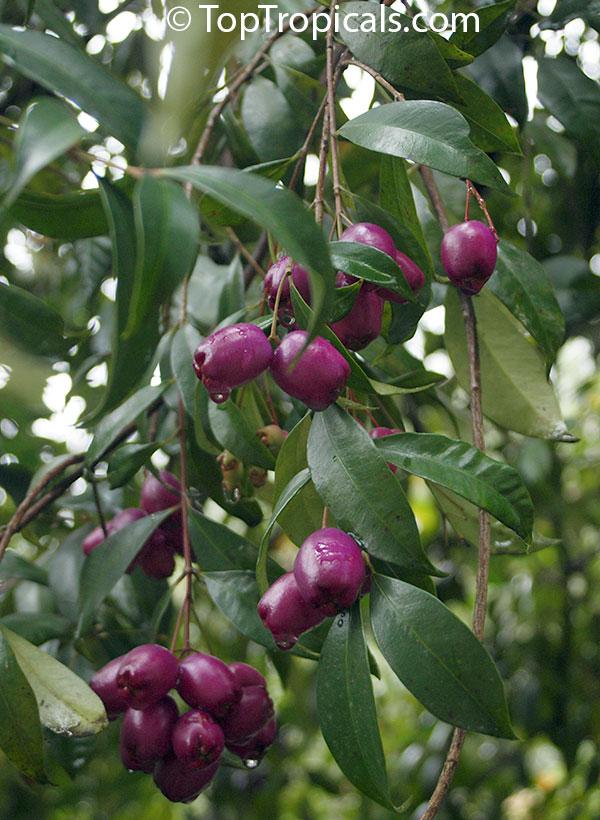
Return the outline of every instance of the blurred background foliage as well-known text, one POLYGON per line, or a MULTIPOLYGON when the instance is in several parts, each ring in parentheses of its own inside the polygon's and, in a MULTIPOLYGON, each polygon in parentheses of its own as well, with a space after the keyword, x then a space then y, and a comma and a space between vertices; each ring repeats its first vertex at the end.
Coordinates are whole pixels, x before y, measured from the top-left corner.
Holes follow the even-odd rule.
MULTIPOLYGON (((507 37, 477 59, 467 71, 517 122, 524 155, 494 154, 520 197, 511 200, 489 191, 485 197, 499 233, 541 260, 553 282, 567 322, 567 335, 553 371, 562 409, 577 444, 552 444, 487 427, 488 448, 518 468, 533 496, 539 532, 557 543, 527 556, 499 555, 492 559, 486 638, 505 681, 519 743, 469 735, 452 789, 439 820, 596 820, 600 815, 600 470, 600 378, 596 367, 600 346, 600 260, 598 163, 600 155, 600 10, 595 2, 521 0, 507 37), (551 72, 571 72, 577 61, 574 102, 568 107, 551 72)), ((10 820, 178 820, 182 819, 379 820, 389 813, 357 794, 335 766, 318 731, 312 663, 280 655, 271 657, 239 635, 204 599, 197 605, 206 622, 215 653, 227 660, 247 658, 267 674, 282 728, 279 739, 257 772, 222 768, 211 790, 190 806, 169 805, 143 775, 125 773, 119 760, 116 726, 89 740, 48 737, 47 756, 57 764, 58 787, 29 786, 5 760, 0 763, 0 817, 10 820)), ((62 314, 68 331, 88 329, 69 365, 37 356, 3 335, 0 352, 0 485, 0 521, 6 523, 35 471, 59 455, 86 449, 88 434, 73 424, 99 402, 105 380, 114 287, 109 243, 103 236, 67 241, 45 239, 4 213, 0 219, 0 277, 25 288, 62 314)), ((124 579, 103 609, 97 635, 84 646, 86 657, 67 648, 82 552, 73 528, 94 520, 94 503, 84 480, 12 543, 47 572, 39 580, 13 580, 0 585, 0 616, 7 624, 25 613, 53 613, 50 648, 86 678, 101 663, 138 643, 166 633, 170 610, 157 623, 153 605, 166 587, 136 574, 124 579)), ((158 123, 166 110, 155 60, 165 60, 161 4, 130 1, 59 0, 56 4, 7 0, 2 6, 2 22, 19 25, 30 13, 32 26, 65 31, 156 106, 158 123)), ((382 663, 382 680, 374 681, 393 795, 412 816, 433 790, 451 731, 427 714, 382 663)), ((302 110, 292 111, 278 88, 283 76, 270 69, 248 87, 237 108, 219 123, 217 153, 226 148, 239 166, 291 155, 297 149, 302 110)), ((446 527, 424 483, 411 477, 408 488, 430 558, 449 575, 437 584, 439 597, 466 621, 470 619, 476 552, 446 527)), ((243 298, 240 264, 233 245, 216 230, 203 236, 203 252, 189 286, 189 310, 201 330, 232 312, 243 298)), ((443 347, 441 294, 434 287, 434 302, 407 348, 431 369, 451 373, 443 347)), ((352 191, 377 202, 380 156, 343 142, 342 153, 345 180, 352 191)), ((29 190, 56 194, 95 184, 75 156, 38 173, 29 190)), ((5 65, 0 76, 0 122, 18 119, 26 103, 42 89, 5 65)), ((448 423, 439 397, 423 393, 401 400, 414 428, 444 432, 448 423)), ((321 46, 297 37, 289 40, 308 83, 322 72, 321 46)), ((342 106, 368 106, 373 84, 349 70, 341 86, 342 106)), ((100 489, 107 513, 137 503, 140 478, 121 490, 100 489)), ((462 219, 464 186, 437 174, 452 222, 462 219)), ((115 139, 98 140, 91 131, 86 149, 118 164, 123 148, 115 139)), ((10 131, 0 134, 0 182, 9 175, 10 131)), ((423 205, 421 214, 433 254, 440 237, 423 205)), ((452 378, 438 393, 460 404, 462 395, 452 378)), ((477 7, 478 3, 441 2, 427 7, 444 11, 477 7)), ((248 223, 239 226, 239 237, 250 244, 258 232, 248 223)), ((236 525, 258 543, 263 530, 236 525)), ((253 54, 253 40, 238 47, 239 58, 253 54)), ((281 535, 276 543, 284 564, 289 546, 281 535)), ((258 284, 252 284, 247 299, 259 301, 258 284)), ((269 505, 269 484, 260 503, 269 505)), ((307 170, 306 191, 315 184, 307 170)), ((282 9, 303 7, 291 0, 282 9)), ((182 158, 194 146, 181 145, 182 158)), ((205 111, 192 124, 200 128, 205 111)))

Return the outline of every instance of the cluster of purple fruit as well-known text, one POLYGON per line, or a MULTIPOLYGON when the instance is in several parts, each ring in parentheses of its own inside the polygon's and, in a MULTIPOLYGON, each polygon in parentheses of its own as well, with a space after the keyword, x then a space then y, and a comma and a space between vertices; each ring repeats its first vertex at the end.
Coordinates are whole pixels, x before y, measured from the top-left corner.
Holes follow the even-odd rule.
POLYGON ((361 549, 351 536, 339 529, 329 527, 314 532, 303 542, 296 556, 293 570, 279 577, 265 592, 258 603, 258 613, 263 623, 271 632, 278 647, 284 650, 292 649, 300 635, 320 624, 323 620, 352 605, 359 595, 368 592, 369 582, 361 549))
MULTIPOLYGON (((148 515, 179 505, 181 501, 181 487, 177 478, 171 472, 161 471, 158 478, 151 474, 147 476, 142 487, 139 508, 128 508, 120 512, 106 524, 106 537, 101 526, 97 526, 85 538, 82 543, 83 552, 87 555, 108 537, 134 522, 148 515)), ((182 532, 181 513, 177 511, 167 518, 152 534, 135 557, 126 572, 131 573, 138 565, 150 577, 159 579, 169 577, 173 572, 175 561, 174 552, 182 553, 182 532)))
POLYGON ((180 663, 172 653, 160 645, 146 644, 135 648, 128 653, 109 662, 91 677, 90 685, 103 702, 110 721, 123 714, 120 735, 120 750, 122 762, 128 770, 153 774, 154 782, 166 797, 173 802, 191 802, 206 788, 217 772, 224 748, 240 757, 248 768, 256 767, 277 735, 276 720, 264 677, 250 665, 237 662, 228 665, 214 656, 200 653, 189 654, 180 663), (175 699, 167 693, 176 690, 182 700, 191 708, 180 714, 175 699))

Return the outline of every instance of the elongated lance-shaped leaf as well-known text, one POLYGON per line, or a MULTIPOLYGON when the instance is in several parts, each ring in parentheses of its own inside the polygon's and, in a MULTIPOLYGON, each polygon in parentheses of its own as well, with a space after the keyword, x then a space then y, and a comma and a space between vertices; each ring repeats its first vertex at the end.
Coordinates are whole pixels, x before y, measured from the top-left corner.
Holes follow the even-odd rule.
POLYGON ((64 323, 62 317, 42 300, 16 285, 0 283, 0 331, 19 347, 37 355, 56 357, 64 357, 75 341, 66 339, 64 335, 64 323))
POLYGON ((469 628, 435 597, 427 592, 403 581, 377 575, 373 578, 370 599, 372 627, 378 644, 389 665, 402 682, 431 713, 442 720, 465 729, 501 737, 515 738, 510 723, 502 681, 488 652, 469 628))
POLYGON ((318 668, 317 691, 317 704, 320 723, 324 738, 338 765, 354 786, 369 797, 387 808, 393 808, 389 793, 384 755, 380 737, 359 603, 350 610, 340 613, 334 619, 322 650, 318 668))
POLYGON ((316 333, 324 321, 332 299, 335 285, 335 275, 329 258, 326 241, 321 230, 316 224, 312 215, 297 196, 288 190, 275 187, 274 183, 257 175, 220 167, 204 167, 181 167, 163 170, 163 174, 181 182, 187 182, 265 228, 292 258, 308 269, 311 288, 311 302, 314 312, 308 329, 311 334, 316 333))
POLYGON ((41 783, 48 783, 44 767, 43 738, 36 698, 7 641, 0 629, 0 747, 8 759, 19 771, 41 783))
POLYGON ((410 302, 416 302, 417 298, 410 287, 399 265, 389 256, 381 250, 362 244, 350 242, 334 242, 330 244, 332 262, 336 268, 356 277, 393 290, 410 302))
POLYGON ((385 154, 405 158, 457 177, 470 179, 496 189, 507 195, 515 196, 491 159, 469 141, 469 124, 460 113, 445 103, 422 100, 386 104, 370 110, 346 123, 340 130, 341 136, 365 148, 385 154))
POLYGON ((79 616, 76 637, 80 637, 89 628, 100 605, 124 573, 153 532, 174 510, 170 509, 137 520, 110 536, 91 551, 84 561, 80 584, 79 603, 79 616))
POLYGON ((333 404, 326 410, 315 415, 308 438, 307 456, 313 482, 327 507, 331 508, 342 528, 356 536, 365 550, 376 557, 405 568, 419 570, 428 574, 439 574, 423 552, 413 512, 401 486, 378 451, 366 430, 347 413, 333 404))
POLYGON ((478 56, 494 44, 505 31, 516 4, 516 0, 505 0, 501 2, 484 6, 475 11, 470 12, 466 17, 471 17, 470 25, 458 27, 451 37, 450 42, 474 56, 478 56))
POLYGON ((298 494, 310 481, 310 470, 305 468, 290 480, 279 496, 278 500, 274 506, 272 516, 265 530, 260 546, 256 567, 256 578, 261 594, 265 592, 269 585, 267 573, 268 540, 271 531, 279 516, 298 494))
POLYGON ((19 635, 0 624, 0 631, 12 650, 37 699, 40 719, 44 726, 56 733, 72 736, 84 736, 97 733, 106 727, 108 722, 104 706, 101 700, 88 684, 66 666, 19 635))
POLYGON ((195 557, 202 571, 213 572, 225 572, 231 570, 255 570, 258 552, 256 545, 228 527, 213 520, 194 510, 190 510, 188 520, 190 538, 195 557))
POLYGON ((10 208, 9 213, 28 228, 49 238, 76 239, 105 235, 109 230, 103 211, 98 191, 79 191, 75 193, 60 195, 42 193, 25 190, 17 198, 10 208))
POLYGON ((534 510, 530 496, 518 472, 508 465, 494 460, 466 442, 453 440, 444 436, 424 433, 402 433, 378 438, 374 444, 387 461, 411 473, 434 482, 455 492, 489 513, 512 529, 527 542, 531 537, 534 510))
POLYGON ((230 451, 248 465, 255 465, 267 470, 275 468, 275 458, 265 445, 261 441, 245 419, 242 413, 231 399, 220 405, 210 401, 208 405, 208 413, 211 427, 215 436, 222 446, 230 451))

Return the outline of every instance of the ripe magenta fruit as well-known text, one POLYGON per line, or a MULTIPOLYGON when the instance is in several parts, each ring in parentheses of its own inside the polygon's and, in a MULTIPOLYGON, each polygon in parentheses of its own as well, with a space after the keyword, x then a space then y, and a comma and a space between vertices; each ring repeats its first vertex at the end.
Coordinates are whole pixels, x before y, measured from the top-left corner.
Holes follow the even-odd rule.
POLYGON ((290 326, 294 323, 294 313, 291 301, 290 286, 290 279, 305 301, 310 304, 310 285, 308 272, 299 264, 291 261, 289 256, 283 256, 268 269, 263 285, 263 291, 266 295, 269 308, 274 311, 277 292, 283 278, 289 269, 290 272, 282 284, 278 312, 278 319, 282 324, 290 326))
POLYGON ((346 533, 336 528, 324 528, 311 534, 302 544, 295 560, 293 573, 300 593, 306 602, 313 607, 321 607, 332 602, 343 608, 351 605, 357 597, 365 578, 365 565, 360 548, 354 539, 346 533))
POLYGON ((94 674, 89 683, 92 690, 99 696, 103 703, 109 720, 114 720, 127 709, 127 705, 117 684, 117 673, 124 656, 119 656, 105 665, 94 674))
POLYGON ((176 686, 179 675, 179 664, 174 655, 165 648, 156 644, 146 644, 134 648, 122 658, 117 674, 117 685, 126 704, 133 709, 146 709, 153 703, 163 698, 170 690, 176 686))
POLYGON ((248 741, 244 743, 226 743, 227 749, 241 758, 245 763, 257 765, 265 754, 268 748, 274 741, 277 735, 277 719, 273 717, 261 730, 248 741))
POLYGON ((272 701, 264 686, 251 686, 243 687, 241 699, 220 722, 227 743, 237 743, 244 742, 259 732, 272 717, 274 713, 272 701))
POLYGON ((489 227, 478 221, 467 221, 451 227, 444 235, 441 245, 441 257, 443 266, 450 280, 464 293, 468 295, 473 295, 479 292, 494 270, 497 258, 497 243, 493 233, 489 227))
POLYGON ((97 525, 84 539, 82 545, 83 552, 87 555, 97 546, 105 540, 105 536, 101 526, 97 525))
POLYGON ((155 763, 162 758, 168 755, 171 750, 171 735, 178 718, 178 711, 176 703, 171 696, 167 696, 143 710, 128 709, 124 716, 120 732, 120 743, 121 755, 124 765, 129 769, 151 771, 155 763))
POLYGON ((149 577, 160 579, 168 577, 172 574, 175 564, 173 549, 166 534, 158 527, 146 542, 136 557, 135 561, 149 577))
POLYGON ((364 348, 380 335, 384 303, 375 291, 366 289, 363 285, 359 291, 353 306, 347 315, 330 326, 332 330, 343 344, 349 349, 357 351, 364 348))
POLYGON ((175 756, 169 756, 158 763, 154 771, 154 782, 166 798, 170 801, 188 803, 193 801, 209 784, 215 775, 219 767, 219 761, 203 769, 189 767, 175 756))
POLYGON ((256 325, 249 323, 240 323, 223 328, 215 332, 202 341, 194 353, 194 367, 196 374, 204 383, 212 400, 219 404, 227 400, 232 389, 251 381, 268 367, 273 355, 271 346, 263 332, 256 325))
POLYGON ((222 661, 214 656, 201 653, 195 653, 188 655, 180 664, 180 675, 177 690, 182 698, 188 705, 205 710, 217 718, 224 716, 240 700, 242 693, 242 686, 233 671, 222 661))
POLYGON ((278 647, 284 650, 291 649, 295 644, 302 633, 314 627, 323 621, 326 616, 334 614, 336 610, 318 608, 308 603, 303 597, 297 584, 294 572, 288 572, 278 578, 266 591, 261 598, 258 605, 258 613, 263 623, 271 632, 278 647))
POLYGON ((184 763, 194 768, 205 768, 218 760, 224 748, 224 736, 222 728, 208 712, 198 709, 190 709, 179 718, 172 732, 172 745, 174 754, 184 763))
POLYGON ((229 666, 229 668, 234 674, 241 687, 251 686, 255 685, 262 686, 266 691, 267 685, 264 676, 256 669, 251 665, 241 662, 232 662, 229 666))
POLYGON ((149 514, 161 511, 165 509, 179 505, 181 502, 181 486, 179 481, 172 473, 165 471, 159 471, 159 479, 149 472, 146 477, 143 484, 140 496, 140 506, 149 514), (174 491, 169 490, 166 485, 172 487, 174 491))
MULTIPOLYGON (((412 259, 396 249, 394 257, 411 289, 415 293, 419 292, 422 288, 425 282, 425 276, 421 270, 412 259)), ((405 304, 407 300, 395 292, 387 288, 377 288, 377 293, 382 299, 403 304, 405 304)))
POLYGON ((357 223, 347 228, 340 237, 340 241, 353 242, 368 245, 384 252, 393 258, 395 253, 395 245, 393 240, 389 233, 382 228, 372 223, 364 222, 366 223, 357 223))
POLYGON ((296 362, 292 364, 305 343, 307 336, 306 331, 293 331, 285 337, 275 352, 271 366, 271 373, 278 386, 290 395, 302 401, 310 408, 317 411, 323 410, 336 400, 344 388, 350 373, 349 365, 341 354, 327 341, 320 337, 314 339, 296 362))

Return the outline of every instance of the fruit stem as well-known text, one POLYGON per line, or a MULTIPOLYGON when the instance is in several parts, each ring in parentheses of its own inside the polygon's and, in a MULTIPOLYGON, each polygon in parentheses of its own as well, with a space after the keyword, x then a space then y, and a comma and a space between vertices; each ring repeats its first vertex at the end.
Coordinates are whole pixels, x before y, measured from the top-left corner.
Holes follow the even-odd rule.
POLYGON ((108 538, 108 532, 105 517, 103 512, 95 477, 93 470, 90 470, 87 477, 92 487, 94 502, 98 516, 99 522, 105 538, 108 538))
POLYGON ((279 306, 283 287, 285 280, 289 277, 291 272, 292 261, 290 257, 285 273, 279 284, 273 309, 273 318, 270 333, 267 340, 275 342, 279 346, 279 339, 277 338, 276 331, 279 306))
POLYGON ((329 507, 325 506, 323 512, 322 524, 322 528, 323 528, 327 527, 328 517, 328 508, 329 507))
MULTIPOLYGON (((179 430, 180 452, 180 466, 181 474, 180 478, 181 490, 181 513, 183 540, 183 549, 185 566, 184 570, 186 577, 186 590, 182 608, 184 617, 184 652, 189 650, 190 644, 190 609, 192 605, 192 586, 194 571, 192 564, 191 551, 187 517, 188 507, 186 466, 186 444, 185 421, 185 412, 182 397, 179 395, 179 430)), ((178 627, 176 627, 174 638, 176 638, 178 627)), ((182 622, 179 617, 178 623, 182 622)))
POLYGON ((267 404, 271 420, 275 425, 279 426, 278 418, 275 410, 270 392, 268 381, 267 372, 264 373, 265 395, 267 404))
MULTIPOLYGON (((497 243, 500 241, 487 207, 484 199, 470 180, 466 179, 467 191, 467 195, 472 194, 476 199, 480 207, 484 214, 497 243)), ((466 219, 468 219, 467 215, 466 219)))

